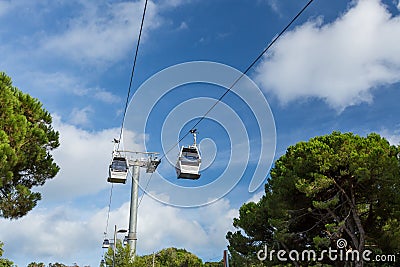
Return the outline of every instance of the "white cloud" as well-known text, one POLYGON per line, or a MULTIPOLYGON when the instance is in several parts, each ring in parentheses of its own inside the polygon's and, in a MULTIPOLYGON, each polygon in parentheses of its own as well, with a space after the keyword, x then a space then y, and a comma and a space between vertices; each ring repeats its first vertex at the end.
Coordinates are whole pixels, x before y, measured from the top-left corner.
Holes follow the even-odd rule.
POLYGON ((161 1, 158 3, 160 6, 160 8, 174 8, 181 5, 190 3, 194 1, 195 0, 171 0, 167 1, 161 1))
POLYGON ((8 1, 0 0, 0 18, 3 15, 8 13, 12 8, 12 3, 8 1))
MULTIPOLYGON (((76 76, 61 72, 54 72, 28 71, 30 72, 23 73, 22 76, 14 75, 13 80, 14 84, 22 90, 33 95, 44 95, 39 98, 46 98, 46 97, 61 93, 65 96, 71 95, 89 98, 97 100, 103 103, 110 104, 120 103, 122 98, 103 88, 95 87, 89 87, 76 76)), ((115 90, 117 88, 110 88, 111 90, 115 90)))
MULTIPOLYGON (((97 263, 100 262, 102 233, 104 230, 106 214, 106 208, 99 210, 76 209, 69 206, 59 206, 53 209, 37 209, 17 221, 1 220, 0 231, 1 233, 0 238, 5 244, 5 257, 11 259, 20 266, 27 266, 27 264, 34 261, 47 263, 62 262, 69 264, 76 262, 81 266, 97 263)), ((120 208, 114 212, 117 216, 121 214, 123 210, 120 208)))
MULTIPOLYGON (((101 244, 107 216, 107 208, 97 209, 87 209, 75 207, 65 204, 52 209, 38 208, 19 220, 15 221, 1 220, 0 229, 0 238, 5 244, 5 257, 11 259, 21 266, 25 266, 30 262, 34 261, 71 263, 76 262, 80 265, 87 265, 96 266, 100 261, 102 254, 101 244)), ((227 245, 225 238, 226 232, 233 229, 232 222, 234 217, 238 216, 238 210, 231 207, 228 200, 221 200, 211 205, 195 209, 182 209, 166 206, 152 199, 145 196, 139 208, 138 235, 138 251, 140 255, 149 254, 167 247, 172 247, 184 248, 202 257, 206 260, 220 256, 227 245)), ((111 210, 108 231, 108 238, 112 238, 114 224, 119 229, 127 229, 129 214, 129 202, 119 204, 118 208, 111 210)))
POLYGON ((114 103, 119 103, 121 100, 121 98, 115 95, 110 92, 103 89, 96 89, 93 94, 94 98, 95 98, 105 103, 113 104, 114 103))
MULTIPOLYGON (((61 168, 62 172, 52 181, 47 182, 43 191, 43 201, 37 208, 21 219, 14 221, 0 219, 0 238, 5 244, 5 257, 11 259, 21 266, 25 266, 31 261, 74 263, 96 266, 99 262, 104 252, 101 248, 106 221, 108 207, 98 208, 88 208, 75 203, 71 200, 98 192, 106 187, 104 166, 109 159, 107 156, 110 151, 109 137, 114 135, 117 129, 110 129, 95 133, 86 132, 73 126, 62 123, 59 118, 55 117, 55 128, 61 132, 61 145, 55 157, 62 164, 61 168), (50 208, 46 203, 51 203, 50 208)), ((238 216, 238 208, 232 206, 228 199, 221 199, 213 204, 198 208, 177 208, 165 205, 145 195, 139 207, 138 222, 138 251, 140 255, 147 254, 169 247, 185 248, 206 260, 215 259, 222 256, 222 250, 226 249, 227 243, 225 236, 228 231, 234 230, 232 225, 233 219, 238 216)), ((114 196, 108 227, 108 239, 113 237, 113 226, 117 225, 119 229, 127 229, 128 225, 130 203, 114 196)), ((258 201, 262 193, 252 196, 248 201, 258 201)), ((108 201, 109 194, 105 194, 104 202, 108 201)), ((123 186, 129 190, 130 184, 123 186)), ((165 196, 156 196, 165 200, 165 196)))
POLYGON ((301 98, 317 97, 322 99, 334 108, 340 111, 349 106, 372 101, 372 89, 382 85, 395 83, 400 81, 399 73, 400 69, 400 47, 397 42, 400 35, 400 17, 391 15, 384 5, 378 0, 360 0, 354 2, 347 12, 335 21, 329 24, 323 24, 322 19, 307 22, 288 33, 278 41, 269 55, 265 57, 256 71, 256 79, 266 90, 275 94, 283 104, 301 98))
MULTIPOLYGON (((83 7, 79 16, 70 19, 66 31, 55 35, 50 35, 42 42, 44 50, 81 63, 97 64, 114 62, 123 58, 127 53, 133 49, 134 42, 137 38, 144 6, 144 1, 130 2, 109 3, 105 7, 100 5, 96 2, 82 2, 83 7)), ((157 7, 153 2, 149 1, 146 13, 144 28, 145 33, 150 30, 159 27, 161 18, 157 13, 157 7)))
POLYGON ((73 108, 72 113, 71 111, 69 122, 73 124, 74 125, 80 126, 84 126, 86 129, 89 124, 90 126, 90 121, 89 117, 91 113, 92 115, 94 111, 90 106, 88 106, 81 109, 75 108, 73 108))
POLYGON ((382 129, 379 134, 383 137, 384 137, 388 140, 391 145, 400 145, 400 130, 394 131, 390 131, 387 129, 382 129))
MULTIPOLYGON (((47 181, 45 185, 39 189, 43 193, 43 198, 47 201, 68 201, 80 196, 90 195, 98 192, 108 186, 106 180, 108 173, 108 166, 110 162, 113 146, 112 139, 118 137, 119 133, 119 129, 115 128, 92 132, 84 130, 72 125, 61 122, 61 120, 58 116, 54 116, 54 128, 60 132, 60 147, 56 149, 53 153, 55 160, 60 167, 60 171, 54 179, 47 181)), ((140 143, 141 138, 136 138, 137 142, 131 145, 141 151, 140 143)), ((135 136, 134 132, 129 134, 135 136)))
POLYGON ((178 30, 187 30, 189 27, 187 23, 183 21, 182 23, 181 21, 180 27, 179 25, 178 30))
POLYGON ((190 250, 196 247, 205 246, 206 232, 203 230, 198 222, 194 220, 188 220, 187 216, 184 216, 184 211, 170 206, 166 206, 147 197, 147 199, 143 200, 139 213, 138 230, 139 235, 140 249, 148 252, 149 253, 163 248, 172 246, 185 247, 190 250), (193 233, 196 233, 197 239, 192 238, 193 233), (153 238, 147 238, 151 236, 153 238))
MULTIPOLYGON (((72 62, 72 67, 76 69, 76 66, 90 66, 102 70, 132 54, 138 37, 145 0, 133 1, 124 0, 120 1, 87 1, 83 0, 61 1, 8 1, 0 0, 0 18, 4 19, 5 26, 11 29, 14 24, 20 25, 13 33, 16 37, 9 38, 8 34, 12 32, 2 30, 0 34, 7 41, 0 44, 0 50, 4 56, 1 62, 7 69, 20 67, 25 69, 29 66, 36 65, 53 66, 54 61, 63 60, 65 66, 72 62), (29 27, 19 27, 26 24, 25 17, 30 17, 29 27)), ((142 37, 142 42, 146 41, 151 31, 165 25, 173 25, 165 22, 166 18, 162 13, 192 1, 172 0, 174 1, 148 1, 142 37)))
POLYGON ((92 242, 96 239, 93 233, 91 225, 79 219, 82 211, 73 210, 65 207, 59 207, 52 210, 42 209, 31 213, 18 221, 3 221, 1 225, 3 236, 3 240, 12 240, 15 242, 7 242, 7 248, 12 251, 18 251, 23 255, 35 255, 32 261, 36 258, 47 258, 52 256, 59 257, 69 257, 79 251, 79 247, 92 242), (85 235, 88 229, 91 235, 85 235), (22 242, 28 240, 30 242, 22 242), (19 239, 13 240, 17 237, 19 239))
POLYGON ((84 96, 91 97, 104 103, 111 104, 113 104, 121 102, 121 98, 118 96, 104 89, 100 88, 88 88, 79 84, 79 82, 75 81, 72 77, 70 82, 76 85, 71 88, 65 88, 65 86, 63 87, 67 90, 71 90, 72 88, 72 93, 78 96, 84 96))
POLYGON ((256 194, 255 194, 245 203, 252 202, 256 203, 260 201, 263 195, 264 197, 265 193, 262 189, 261 191, 256 194))
POLYGON ((34 93, 41 92, 44 94, 48 94, 60 92, 70 92, 78 96, 82 96, 86 94, 89 90, 76 79, 68 74, 60 72, 53 72, 31 71, 26 72, 22 72, 23 74, 14 78, 14 82, 18 83, 17 87, 18 86, 23 90, 27 90, 34 93))
POLYGON ((168 247, 172 247, 184 248, 200 256, 207 258, 215 257, 218 252, 222 253, 222 250, 226 248, 227 244, 225 237, 226 233, 233 229, 232 223, 234 217, 238 217, 238 210, 232 207, 227 199, 222 199, 210 205, 198 208, 177 208, 165 205, 150 198, 145 196, 139 209, 138 234, 138 248, 141 254, 147 254, 168 247))
POLYGON ((280 15, 281 14, 279 8, 279 2, 276 0, 268 0, 267 2, 271 9, 275 12, 280 15))

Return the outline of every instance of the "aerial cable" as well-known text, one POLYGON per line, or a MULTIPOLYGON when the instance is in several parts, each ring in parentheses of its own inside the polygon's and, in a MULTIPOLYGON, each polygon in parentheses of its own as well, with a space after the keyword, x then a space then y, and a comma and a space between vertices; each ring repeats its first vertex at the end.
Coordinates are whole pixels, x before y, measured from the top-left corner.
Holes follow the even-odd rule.
POLYGON ((227 94, 252 68, 262 57, 276 42, 288 29, 302 14, 310 5, 314 0, 309 0, 305 6, 295 15, 292 19, 281 31, 268 45, 252 62, 246 69, 232 84, 217 100, 208 110, 203 116, 198 119, 198 120, 192 127, 183 137, 179 139, 177 143, 172 146, 169 150, 160 157, 160 159, 164 158, 177 144, 178 146, 180 142, 203 121, 206 117, 215 107, 227 94))
MULTIPOLYGON (((126 113, 128 107, 131 89, 133 82, 133 78, 135 70, 138 53, 139 47, 140 42, 144 23, 148 0, 146 0, 145 3, 141 21, 141 24, 138 38, 136 46, 136 49, 134 59, 131 73, 129 86, 125 104, 121 126, 119 137, 119 142, 121 141, 124 124, 126 113)), ((120 142, 118 143, 117 147, 117 151, 119 147, 120 142)))
POLYGON ((104 234, 104 238, 106 238, 108 231, 109 219, 110 215, 111 203, 112 199, 113 187, 113 182, 111 185, 110 194, 108 207, 107 216, 106 222, 106 226, 104 234))
MULTIPOLYGON (((209 109, 193 126, 184 136, 180 138, 176 144, 175 144, 160 157, 160 160, 164 158, 167 154, 173 150, 176 145, 180 145, 178 144, 197 127, 215 107, 227 94, 252 68, 262 57, 276 42, 288 29, 302 14, 311 4, 315 0, 309 0, 307 3, 292 19, 281 31, 267 46, 252 62, 246 69, 232 84, 217 100, 209 109)), ((143 195, 142 195, 138 205, 139 206, 148 187, 153 174, 152 174, 149 179, 143 191, 143 195)))
MULTIPOLYGON (((117 151, 119 150, 119 146, 121 142, 122 135, 126 113, 129 101, 130 95, 131 90, 133 82, 133 78, 135 70, 138 53, 139 47, 140 42, 142 34, 144 22, 147 6, 148 0, 145 0, 145 3, 143 12, 141 22, 138 39, 137 41, 134 59, 131 73, 129 85, 126 99, 125 104, 122 120, 119 136, 119 138, 116 143, 117 143, 117 151)), ((105 236, 107 235, 109 222, 111 203, 112 199, 113 183, 112 183, 109 200, 107 216, 106 227, 104 234, 105 236)))
POLYGON ((275 37, 269 44, 253 61, 247 68, 232 84, 221 96, 209 109, 194 125, 178 142, 178 143, 184 139, 190 132, 191 131, 195 129, 200 122, 204 120, 206 117, 215 107, 227 94, 249 71, 261 58, 270 48, 287 30, 297 19, 308 7, 314 0, 310 0, 292 19, 281 32, 277 35, 275 37))
POLYGON ((138 207, 139 207, 142 201, 148 187, 152 177, 154 173, 155 172, 151 173, 151 174, 147 182, 142 194, 140 199, 138 203, 138 207))

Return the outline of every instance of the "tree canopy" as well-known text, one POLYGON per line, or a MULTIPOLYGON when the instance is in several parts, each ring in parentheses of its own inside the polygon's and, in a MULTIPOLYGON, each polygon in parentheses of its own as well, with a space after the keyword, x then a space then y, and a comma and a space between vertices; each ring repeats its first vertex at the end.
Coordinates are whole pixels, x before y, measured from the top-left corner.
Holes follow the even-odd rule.
MULTIPOLYGON (((246 203, 240 209, 239 218, 235 218, 233 224, 239 230, 227 234, 230 251, 235 262, 242 262, 244 267, 252 263, 261 266, 279 264, 277 261, 263 262, 257 259, 256 253, 266 245, 270 250, 276 249, 304 251, 312 249, 318 251, 328 248, 337 248, 337 241, 342 238, 348 242, 343 250, 356 250, 361 253, 368 248, 377 254, 394 254, 400 250, 400 172, 399 147, 390 145, 388 141, 374 133, 364 137, 348 133, 333 132, 332 134, 313 138, 306 142, 301 142, 288 148, 285 154, 278 159, 271 171, 271 176, 265 187, 265 194, 258 203, 246 203)), ((341 264, 325 258, 321 263, 330 264, 341 264)), ((363 266, 364 261, 355 262, 356 266, 363 266)), ((298 266, 303 263, 294 261, 291 264, 298 266)))
POLYGON ((7 259, 1 258, 2 257, 4 252, 3 247, 4 244, 1 241, 0 243, 0 267, 13 267, 15 266, 13 262, 7 259))
MULTIPOLYGON (((129 245, 123 246, 122 242, 119 238, 116 243, 115 258, 115 266, 127 267, 132 266, 132 256, 131 254, 129 245)), ((107 251, 105 258, 105 265, 107 266, 111 266, 113 265, 114 255, 113 248, 110 246, 107 251)))
MULTIPOLYGON (((220 263, 212 262, 208 262, 203 264, 202 260, 195 255, 189 252, 184 249, 172 248, 167 248, 153 254, 140 256, 136 256, 134 262, 131 261, 131 255, 129 250, 129 245, 123 246, 121 241, 117 240, 116 248, 115 261, 115 266, 128 267, 139 267, 152 266, 154 259, 154 266, 159 267, 190 267, 219 266, 223 266, 221 262, 220 263)), ((112 266, 113 256, 113 251, 111 247, 107 251, 105 258, 105 266, 112 266)))
POLYGON ((43 108, 41 103, 36 99, 22 92, 17 88, 12 85, 11 78, 4 73, 0 72, 0 216, 6 218, 15 219, 25 215, 36 206, 37 202, 41 199, 40 193, 30 190, 34 187, 43 185, 47 179, 53 178, 59 170, 59 168, 54 161, 50 151, 59 146, 59 134, 51 127, 52 119, 50 113, 43 108))
POLYGON ((37 262, 33 262, 29 263, 27 267, 46 267, 46 266, 43 262, 35 263, 37 262))

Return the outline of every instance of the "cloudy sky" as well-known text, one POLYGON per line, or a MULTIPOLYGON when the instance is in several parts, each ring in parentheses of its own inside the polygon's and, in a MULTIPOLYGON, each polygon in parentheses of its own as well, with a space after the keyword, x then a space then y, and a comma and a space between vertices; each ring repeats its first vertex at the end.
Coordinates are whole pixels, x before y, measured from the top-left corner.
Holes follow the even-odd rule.
MULTIPOLYGON (((178 147, 173 145, 226 90, 219 82, 185 84, 187 67, 171 73, 173 65, 195 61, 208 61, 233 67, 225 73, 210 71, 206 79, 227 79, 220 83, 232 84, 237 77, 230 70, 244 71, 276 35, 307 2, 287 0, 220 0, 216 1, 176 0, 171 1, 149 1, 144 26, 124 133, 124 140, 129 149, 160 151, 162 156, 171 148, 171 153, 166 154, 147 190, 153 197, 144 196, 139 208, 138 237, 138 254, 146 254, 171 246, 185 248, 206 260, 219 260, 227 244, 225 238, 226 232, 232 229, 232 220, 244 202, 259 199, 264 190, 255 176, 266 177, 270 165, 269 160, 283 155, 288 145, 336 130, 364 135, 377 131, 395 145, 400 143, 399 101, 400 97, 400 4, 398 0, 315 1, 286 33, 247 74, 262 94, 243 83, 234 88, 198 126, 200 147, 203 159, 202 176, 198 182, 176 181, 173 165, 178 147), (197 202, 199 195, 165 189, 163 181, 198 192, 206 187, 203 201, 197 202), (161 79, 158 73, 166 69, 167 79, 155 87, 147 80, 161 79), (160 89, 166 82, 177 83, 176 87, 166 91, 160 89), (194 208, 175 207, 214 202, 194 208), (179 204, 173 198, 180 195, 179 204)), ((113 186, 109 227, 105 229, 111 186, 105 181, 113 147, 111 140, 119 135, 144 1, 108 1, 64 0, 54 1, 0 0, 0 70, 8 74, 19 89, 39 99, 53 116, 53 125, 60 133, 61 145, 53 154, 62 171, 55 178, 36 190, 42 193, 43 199, 35 209, 21 220, 0 220, 0 240, 5 243, 5 255, 21 267, 32 261, 74 263, 97 266, 104 252, 101 248, 104 230, 111 238, 113 225, 126 229, 128 224, 130 184, 113 186)), ((141 179, 146 184, 151 177, 142 170, 141 179)), ((203 81, 198 75, 202 71, 194 71, 194 80, 203 81)), ((180 145, 192 142, 188 137, 180 145)))

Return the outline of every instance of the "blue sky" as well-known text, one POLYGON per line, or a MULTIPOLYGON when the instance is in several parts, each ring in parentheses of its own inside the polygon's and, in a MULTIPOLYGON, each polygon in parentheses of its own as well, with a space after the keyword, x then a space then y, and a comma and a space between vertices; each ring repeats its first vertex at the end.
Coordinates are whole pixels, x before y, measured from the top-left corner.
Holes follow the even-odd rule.
MULTIPOLYGON (((118 137, 144 1, 54 1, 0 0, 0 69, 12 77, 15 86, 39 99, 53 115, 55 127, 61 134, 61 147, 54 151, 54 156, 61 169, 57 177, 36 190, 42 192, 43 199, 35 209, 24 218, 13 221, 2 220, 0 227, 0 240, 5 243, 5 255, 22 267, 31 261, 74 263, 95 266, 100 262, 103 251, 101 245, 106 222, 110 185, 106 183, 107 170, 113 146, 111 139, 118 137)), ((289 145, 337 130, 365 135, 371 132, 381 133, 393 144, 400 144, 399 98, 400 74, 400 3, 396 0, 381 0, 338 1, 316 0, 248 74, 262 92, 272 112, 276 129, 276 158, 283 154, 289 145)), ((182 63, 194 61, 213 61, 243 71, 307 1, 272 0, 228 1, 173 0, 149 2, 132 90, 136 93, 145 81, 166 68, 182 63)), ((173 166, 176 149, 159 166, 160 175, 173 183, 190 187, 208 184, 223 173, 226 166, 235 164, 229 154, 249 148, 249 161, 242 176, 231 178, 240 180, 234 189, 217 202, 198 208, 175 208, 145 196, 139 208, 138 254, 146 254, 170 246, 186 248, 206 260, 218 260, 226 246, 225 233, 232 229, 232 220, 244 202, 259 199, 263 191, 262 185, 253 194, 248 191, 250 180, 256 168, 264 139, 259 136, 263 129, 258 127, 253 105, 248 106, 233 94, 228 94, 215 113, 216 119, 206 119, 198 126, 202 155, 207 168, 202 171, 202 179, 192 184, 175 180, 173 166), (225 113, 232 109, 242 123, 249 136, 238 141, 232 128, 235 116, 225 113)), ((143 149, 141 141, 145 140, 149 149, 162 152, 169 144, 164 144, 164 136, 176 141, 224 90, 217 86, 208 84, 189 84, 172 90, 153 106, 145 133, 133 127, 123 136, 133 141, 132 148, 143 149)), ((109 237, 113 224, 126 229, 128 220, 130 185, 114 186, 110 217, 109 237)), ((157 198, 168 201, 172 196, 154 179, 148 188, 157 198)), ((144 117, 143 111, 130 106, 128 118, 144 117)), ((190 138, 185 138, 181 144, 191 144, 190 138)), ((248 99, 259 100, 249 92, 248 99)), ((150 178, 142 172, 141 181, 150 178)))

